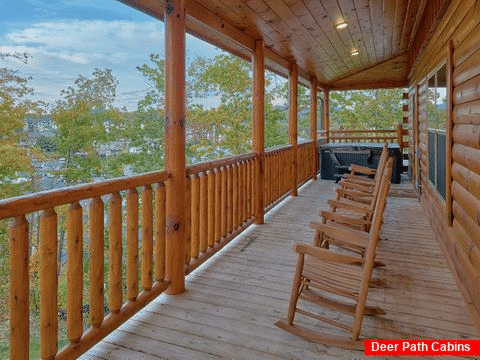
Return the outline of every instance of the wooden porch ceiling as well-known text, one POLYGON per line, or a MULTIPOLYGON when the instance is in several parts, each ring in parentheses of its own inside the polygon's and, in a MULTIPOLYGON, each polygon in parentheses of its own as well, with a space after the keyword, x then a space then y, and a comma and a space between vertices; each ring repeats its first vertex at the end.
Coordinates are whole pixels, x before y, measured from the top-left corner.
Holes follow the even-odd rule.
MULTIPOLYGON (((412 45, 426 5, 426 0, 190 0, 186 2, 187 20, 187 29, 192 34, 246 59, 250 59, 256 39, 264 39, 266 50, 266 68, 286 76, 291 63, 296 62, 299 67, 300 82, 306 85, 312 76, 316 76, 321 87, 339 89, 406 86, 410 67, 408 53, 412 45), (337 30, 336 25, 344 20, 349 26, 337 30), (351 56, 352 50, 358 50, 359 55, 351 56)), ((165 0, 119 0, 162 20, 165 0)))

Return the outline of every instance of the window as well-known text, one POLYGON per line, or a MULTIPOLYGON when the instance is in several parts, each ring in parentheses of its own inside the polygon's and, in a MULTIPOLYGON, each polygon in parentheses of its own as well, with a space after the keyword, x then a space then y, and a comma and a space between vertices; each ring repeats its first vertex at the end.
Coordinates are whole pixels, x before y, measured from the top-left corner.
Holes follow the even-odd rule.
POLYGON ((428 78, 428 101, 427 105, 428 119, 428 177, 431 182, 444 199, 446 190, 446 135, 447 113, 447 95, 446 67, 445 63, 442 67, 428 78))

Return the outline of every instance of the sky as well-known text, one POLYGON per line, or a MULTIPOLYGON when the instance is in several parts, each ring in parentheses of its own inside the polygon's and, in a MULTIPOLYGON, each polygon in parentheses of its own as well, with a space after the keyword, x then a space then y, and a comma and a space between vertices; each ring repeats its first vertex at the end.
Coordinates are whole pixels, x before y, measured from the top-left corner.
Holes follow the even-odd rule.
MULTIPOLYGON (((26 65, 14 60, 1 61, 0 66, 18 69, 21 75, 31 77, 29 84, 34 90, 34 98, 51 103, 60 98, 60 91, 72 85, 80 74, 89 78, 95 68, 110 68, 119 82, 117 90, 117 106, 135 110, 138 100, 142 99, 149 87, 136 67, 149 62, 149 53, 157 53, 164 54, 164 23, 115 0, 0 0, 0 53, 27 52, 32 56, 26 65)), ((213 56, 220 53, 219 49, 187 34, 187 61, 197 56, 213 56)))

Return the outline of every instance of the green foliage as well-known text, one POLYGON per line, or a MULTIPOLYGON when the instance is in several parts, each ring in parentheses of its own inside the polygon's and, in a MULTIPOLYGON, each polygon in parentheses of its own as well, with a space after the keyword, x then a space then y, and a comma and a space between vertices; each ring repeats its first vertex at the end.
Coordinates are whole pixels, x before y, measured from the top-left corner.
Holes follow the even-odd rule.
POLYGON ((63 99, 58 101, 52 113, 52 118, 57 126, 56 136, 55 140, 58 145, 58 155, 66 160, 61 175, 68 184, 90 181, 95 177, 109 177, 122 175, 123 172, 117 161, 102 161, 99 152, 100 145, 106 146, 114 140, 119 139, 125 128, 120 110, 113 106, 118 82, 109 69, 102 70, 95 69, 90 79, 80 75, 74 84, 61 92, 63 99))
POLYGON ((403 89, 377 89, 373 90, 334 92, 330 93, 330 123, 332 129, 384 129, 393 128, 403 119, 402 99, 403 89))

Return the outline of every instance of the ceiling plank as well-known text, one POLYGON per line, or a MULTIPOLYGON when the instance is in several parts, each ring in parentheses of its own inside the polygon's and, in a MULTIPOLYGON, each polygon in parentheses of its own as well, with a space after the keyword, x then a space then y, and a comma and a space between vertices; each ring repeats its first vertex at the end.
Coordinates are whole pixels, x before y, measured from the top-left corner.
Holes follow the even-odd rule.
POLYGON ((369 0, 370 15, 372 24, 372 28, 375 35, 374 40, 376 56, 376 61, 380 61, 385 59, 384 46, 384 37, 383 14, 383 1, 369 0))
POLYGON ((338 2, 340 9, 344 16, 344 17, 348 24, 347 28, 353 42, 353 46, 359 53, 358 57, 362 66, 369 64, 369 56, 365 44, 365 37, 360 26, 357 11, 354 0, 342 0, 338 2))
POLYGON ((378 61, 376 52, 375 47, 373 28, 370 13, 370 8, 368 0, 354 0, 354 4, 356 9, 361 32, 369 63, 374 63, 378 61))
POLYGON ((420 3, 418 12, 417 12, 413 27, 411 32, 409 41, 407 49, 408 48, 409 49, 412 47, 414 39, 415 39, 418 28, 426 6, 427 0, 421 0, 420 3))
POLYGON ((396 7, 396 0, 383 0, 383 14, 384 22, 383 26, 384 40, 384 58, 390 58, 393 53, 393 43, 394 23, 394 19, 396 7))
POLYGON ((394 21, 393 34, 392 50, 392 54, 397 54, 403 52, 400 46, 402 41, 402 37, 404 26, 407 9, 409 4, 409 0, 396 0, 396 5, 394 21))

